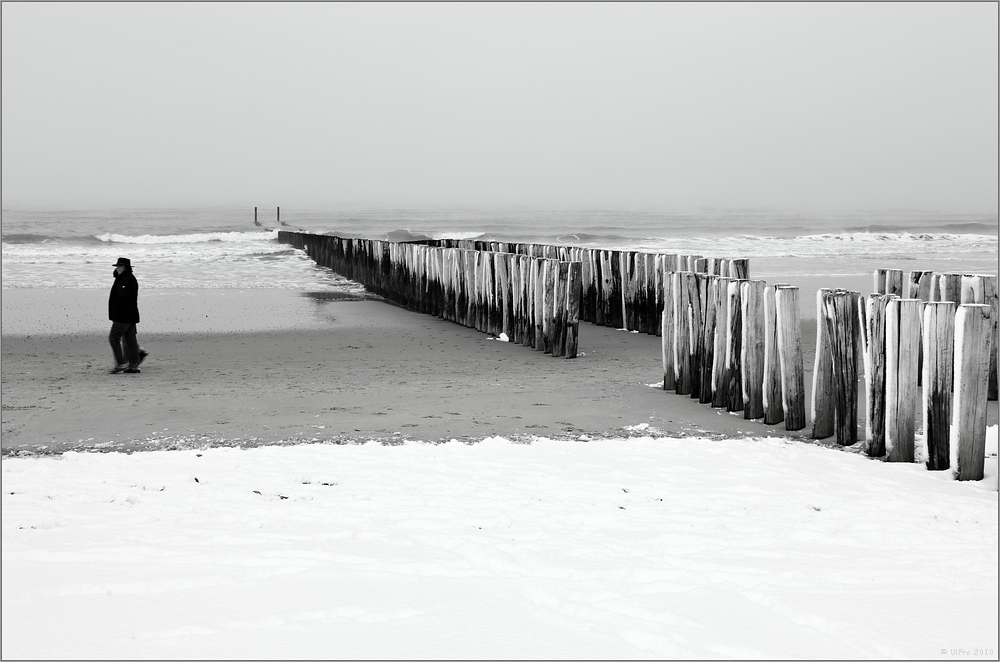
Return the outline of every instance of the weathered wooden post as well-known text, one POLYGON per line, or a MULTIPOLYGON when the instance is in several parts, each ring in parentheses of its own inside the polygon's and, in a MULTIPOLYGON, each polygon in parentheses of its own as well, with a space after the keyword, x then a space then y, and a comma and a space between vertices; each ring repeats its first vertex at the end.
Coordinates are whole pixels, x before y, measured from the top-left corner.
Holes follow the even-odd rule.
POLYGON ((897 297, 895 295, 873 294, 867 298, 863 307, 859 305, 859 312, 862 316, 862 332, 865 336, 865 352, 864 357, 866 393, 866 452, 871 457, 881 457, 885 456, 886 404, 886 309, 888 301, 897 297))
POLYGON ((716 325, 717 310, 716 303, 718 298, 719 276, 709 274, 699 278, 704 286, 705 295, 702 299, 702 310, 704 321, 702 330, 701 351, 701 383, 698 401, 702 404, 712 404, 714 394, 714 376, 716 325))
POLYGON ((544 304, 545 286, 545 258, 534 258, 533 271, 533 285, 534 295, 533 308, 534 330, 534 349, 540 351, 544 351, 545 345, 544 328, 545 308, 544 304))
POLYGON ((880 294, 893 294, 900 297, 903 297, 903 274, 902 270, 896 269, 886 269, 880 268, 875 270, 874 275, 873 292, 880 294))
POLYGON ((917 378, 918 346, 920 342, 920 301, 915 299, 893 299, 888 302, 886 312, 886 460, 896 462, 914 462, 915 416, 917 393, 917 378))
POLYGON ((644 255, 645 261, 645 272, 647 280, 646 286, 647 290, 646 297, 647 301, 646 318, 646 332, 653 335, 660 335, 660 293, 662 289, 661 274, 657 267, 657 255, 649 253, 644 255))
POLYGON ((962 301, 961 292, 961 286, 963 274, 955 273, 945 273, 938 276, 939 289, 937 301, 952 301, 957 306, 961 305, 962 301))
POLYGON ((811 437, 815 439, 827 438, 834 434, 835 415, 834 396, 834 370, 829 328, 825 321, 824 310, 826 297, 833 291, 829 288, 819 288, 816 295, 816 339, 811 406, 811 414, 813 425, 811 437))
POLYGON ((708 303, 715 308, 715 324, 712 372, 712 407, 717 408, 728 407, 729 399, 728 331, 728 293, 729 285, 732 279, 727 276, 721 276, 716 279, 715 298, 708 303))
POLYGON ((690 308, 687 285, 685 274, 690 273, 685 271, 673 272, 674 318, 674 362, 676 373, 675 392, 679 395, 690 395, 692 388, 692 378, 690 362, 690 308))
POLYGON ((569 276, 570 262, 561 261, 554 263, 558 269, 556 284, 553 321, 554 328, 553 335, 553 344, 552 357, 566 357, 566 324, 568 316, 569 294, 569 276))
POLYGON ((998 318, 1000 314, 998 306, 997 276, 987 275, 964 275, 962 279, 962 289, 961 300, 963 304, 970 303, 987 305, 991 308, 990 325, 991 345, 994 349, 990 356, 988 391, 988 400, 997 401, 997 364, 998 318))
POLYGON ((949 468, 950 454, 949 450, 953 380, 953 363, 955 320, 955 303, 949 302, 932 302, 925 305, 923 315, 923 424, 926 453, 926 465, 929 470, 944 470, 949 468))
POLYGON ((782 405, 785 416, 786 431, 802 430, 806 425, 804 378, 801 344, 801 335, 798 296, 798 288, 790 286, 777 286, 775 290, 776 321, 778 332, 778 353, 782 377, 782 405))
POLYGON ((932 297, 932 288, 934 280, 934 272, 930 271, 910 271, 908 279, 908 287, 905 293, 906 298, 919 299, 924 302, 936 300, 932 297))
POLYGON ((775 299, 775 287, 788 285, 780 282, 780 284, 766 286, 764 292, 764 356, 762 396, 764 411, 764 424, 773 425, 782 421, 784 417, 781 399, 781 378, 780 363, 778 355, 778 335, 775 299))
POLYGON ((578 354, 580 311, 582 300, 582 278, 583 262, 570 262, 568 270, 566 336, 564 357, 569 359, 576 358, 578 354))
POLYGON ((733 278, 728 284, 727 297, 727 348, 726 355, 729 374, 729 401, 726 409, 731 412, 743 410, 742 373, 740 359, 742 352, 742 310, 740 293, 741 281, 733 278))
POLYGON ((744 410, 744 418, 748 420, 764 417, 764 404, 763 395, 765 340, 764 319, 763 315, 765 282, 758 280, 747 280, 741 282, 740 298, 742 323, 742 349, 740 359, 744 410))
POLYGON ((740 280, 745 280, 750 278, 750 267, 748 258, 731 258, 729 261, 729 277, 740 280))
POLYGON ((954 399, 952 406, 952 416, 950 446, 950 462, 953 475, 957 480, 981 480, 984 476, 987 390, 988 386, 989 357, 992 352, 990 307, 982 304, 963 304, 958 307, 955 323, 954 399))
MULTIPOLYGON (((663 267, 662 281, 663 291, 663 308, 661 316, 661 341, 663 376, 663 390, 676 390, 675 330, 675 285, 674 272, 667 270, 666 262, 663 267)), ((672 265, 676 268, 676 264, 672 265)))
POLYGON ((690 344, 688 349, 690 360, 691 390, 689 395, 697 400, 700 396, 701 383, 703 330, 702 325, 701 295, 699 289, 700 274, 693 272, 685 272, 684 276, 686 285, 690 315, 689 324, 689 334, 690 344))
POLYGON ((836 411, 836 432, 838 445, 852 445, 857 442, 857 372, 859 335, 857 313, 859 305, 860 294, 853 291, 837 290, 826 295, 824 302, 824 315, 830 340, 834 382, 834 392, 836 411))

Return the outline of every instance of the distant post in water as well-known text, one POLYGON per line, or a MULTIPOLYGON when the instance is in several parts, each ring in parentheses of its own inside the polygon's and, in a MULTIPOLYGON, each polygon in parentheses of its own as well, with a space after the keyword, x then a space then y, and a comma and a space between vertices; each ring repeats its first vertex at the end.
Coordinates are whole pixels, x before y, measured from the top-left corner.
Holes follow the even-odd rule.
POLYGON ((989 355, 993 352, 990 324, 991 307, 981 304, 966 304, 959 306, 955 320, 954 400, 952 406, 952 416, 950 444, 950 462, 953 475, 957 480, 981 480, 984 475, 987 391, 988 383, 989 355))
POLYGON ((915 420, 917 385, 918 348, 920 340, 920 301, 915 299, 892 299, 886 306, 886 460, 896 462, 914 462, 915 420))
POLYGON ((776 320, 778 332, 778 352, 782 378, 782 404, 785 415, 786 430, 793 431, 804 429, 806 425, 804 382, 798 295, 798 287, 780 286, 775 289, 776 320))
POLYGON ((953 380, 953 353, 955 326, 955 303, 949 302, 932 302, 925 305, 923 313, 923 416, 925 444, 927 453, 926 465, 929 470, 944 470, 950 467, 950 435, 953 380))

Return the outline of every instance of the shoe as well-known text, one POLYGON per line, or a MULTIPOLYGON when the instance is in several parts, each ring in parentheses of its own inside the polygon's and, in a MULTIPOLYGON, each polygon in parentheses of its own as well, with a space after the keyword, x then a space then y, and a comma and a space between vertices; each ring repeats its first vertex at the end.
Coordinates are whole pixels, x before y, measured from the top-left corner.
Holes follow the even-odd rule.
POLYGON ((129 367, 125 369, 122 371, 126 374, 138 374, 142 371, 137 367, 129 367))
POLYGON ((146 350, 140 349, 139 352, 139 360, 138 362, 140 366, 149 354, 146 350))
POLYGON ((109 374, 116 374, 121 373, 126 371, 129 365, 122 363, 124 364, 118 364, 109 370, 109 374))

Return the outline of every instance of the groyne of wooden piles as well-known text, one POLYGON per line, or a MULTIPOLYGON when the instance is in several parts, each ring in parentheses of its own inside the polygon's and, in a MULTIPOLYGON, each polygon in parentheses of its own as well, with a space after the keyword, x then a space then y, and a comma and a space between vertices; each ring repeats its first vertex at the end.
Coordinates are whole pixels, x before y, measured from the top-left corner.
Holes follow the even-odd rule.
POLYGON ((436 241, 398 242, 279 231, 278 240, 303 250, 319 264, 363 285, 371 292, 411 310, 432 315, 542 351, 555 357, 576 358, 578 351, 582 264, 559 251, 546 251, 542 254, 517 254, 509 250, 494 250, 436 245, 436 241))
MULTIPOLYGON (((932 470, 950 470, 958 480, 981 480, 985 461, 986 402, 997 400, 998 314, 997 276, 913 271, 905 278, 901 270, 879 269, 874 274, 874 293, 866 298, 856 291, 822 288, 816 292, 816 349, 813 370, 809 436, 818 439, 836 437, 838 445, 851 446, 859 441, 858 385, 863 371, 866 394, 865 453, 889 461, 914 462, 917 424, 922 420, 926 467, 932 470)), ((798 289, 784 284, 771 285, 750 279, 748 271, 727 276, 682 269, 663 273, 662 336, 663 388, 772 426, 784 421, 786 431, 804 430, 807 426, 801 345, 798 289)), ((690 267, 681 259, 664 264, 690 267)))
POLYGON ((685 260, 685 256, 667 256, 662 265, 663 301, 660 322, 662 343, 663 389, 694 398, 703 404, 733 412, 741 412, 746 420, 762 419, 765 424, 772 425, 784 422, 786 430, 795 431, 806 427, 804 374, 801 344, 798 288, 785 284, 771 284, 750 278, 748 261, 685 260))
POLYGON ((579 321, 660 336, 662 332, 661 318, 664 308, 664 274, 683 269, 745 278, 749 271, 749 259, 706 258, 700 255, 663 254, 540 244, 450 239, 395 242, 286 231, 278 231, 278 240, 306 251, 318 263, 364 285, 370 291, 410 309, 434 315, 496 335, 503 333, 512 341, 568 358, 577 356, 579 321))
POLYGON ((948 470, 959 480, 982 480, 985 460, 986 403, 997 399, 998 309, 997 276, 973 274, 912 271, 904 277, 903 270, 881 269, 874 272, 873 295, 859 302, 859 336, 864 364, 866 397, 868 403, 865 450, 872 457, 884 457, 887 461, 910 462, 915 461, 916 423, 921 420, 927 469, 948 470))

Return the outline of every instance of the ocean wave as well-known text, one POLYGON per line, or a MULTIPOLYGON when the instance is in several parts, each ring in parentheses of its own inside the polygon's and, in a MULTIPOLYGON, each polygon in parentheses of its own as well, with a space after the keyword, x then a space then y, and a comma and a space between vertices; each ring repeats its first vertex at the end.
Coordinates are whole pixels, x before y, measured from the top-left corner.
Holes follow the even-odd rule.
POLYGON ((63 236, 59 236, 30 233, 9 233, 3 234, 0 238, 3 244, 12 245, 22 245, 41 244, 64 243, 72 244, 93 245, 101 242, 98 238, 90 235, 63 236))
POLYGON ((100 241, 106 243, 151 245, 162 244, 195 244, 211 242, 271 241, 277 238, 277 229, 268 231, 224 232, 216 232, 164 235, 146 235, 134 236, 112 233, 105 233, 95 237, 100 241))

